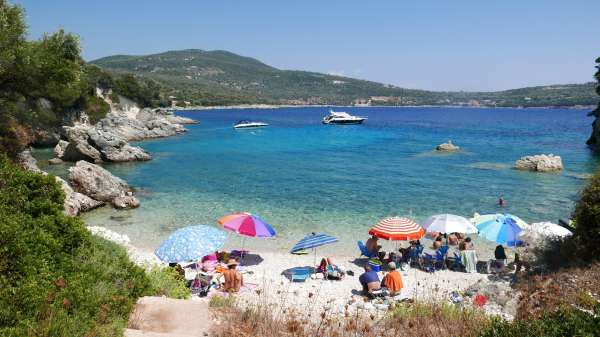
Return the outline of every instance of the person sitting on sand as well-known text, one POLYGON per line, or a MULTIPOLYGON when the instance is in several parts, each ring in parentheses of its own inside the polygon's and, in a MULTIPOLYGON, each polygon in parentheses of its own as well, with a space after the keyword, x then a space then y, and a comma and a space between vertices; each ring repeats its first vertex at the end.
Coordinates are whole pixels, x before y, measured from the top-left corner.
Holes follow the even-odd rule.
POLYGON ((472 244, 472 239, 470 237, 466 237, 464 241, 465 246, 465 250, 473 250, 475 249, 473 243, 472 244))
POLYGON ((433 249, 437 250, 439 248, 443 245, 442 236, 443 235, 439 235, 435 240, 433 243, 433 249))
POLYGON ((501 245, 497 245, 495 249, 494 255, 496 260, 506 260, 507 258, 504 247, 501 245))
POLYGON ((400 292, 403 287, 403 283, 402 278, 400 272, 396 269, 396 265, 393 261, 387 264, 390 272, 385 275, 382 282, 382 286, 388 289, 392 296, 400 292))
POLYGON ((448 235, 448 244, 451 245, 457 245, 458 243, 458 238, 456 234, 457 233, 450 233, 452 234, 448 235))
POLYGON ((238 264, 236 260, 230 258, 227 264, 228 269, 223 272, 224 280, 224 291, 229 292, 238 292, 243 285, 243 276, 236 268, 238 264))
POLYGON ((381 289, 381 284, 378 275, 375 271, 372 271, 371 266, 367 264, 364 268, 365 272, 359 276, 359 282, 361 283, 363 292, 366 296, 367 295, 371 296, 372 292, 381 289))
POLYGON ((378 245, 378 239, 377 237, 373 235, 366 241, 366 247, 369 252, 374 255, 376 255, 382 247, 381 245, 378 245))

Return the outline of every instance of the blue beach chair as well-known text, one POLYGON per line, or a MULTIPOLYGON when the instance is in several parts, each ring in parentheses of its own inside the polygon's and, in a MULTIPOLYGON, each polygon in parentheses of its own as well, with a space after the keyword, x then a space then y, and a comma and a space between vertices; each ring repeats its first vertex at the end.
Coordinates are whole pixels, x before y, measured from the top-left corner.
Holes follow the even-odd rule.
POLYGON ((312 271, 310 267, 295 267, 297 268, 293 268, 290 270, 291 280, 293 282, 304 282, 310 277, 311 271, 312 271))
POLYGON ((416 265, 420 267, 421 267, 421 255, 423 251, 424 247, 421 245, 415 248, 410 250, 409 253, 408 263, 412 266, 416 265))
POLYGON ((465 266, 462 263, 460 255, 456 253, 454 253, 454 257, 453 258, 449 258, 452 262, 452 268, 455 270, 463 271, 465 270, 465 266))
POLYGON ((365 245, 362 241, 357 241, 358 247, 360 251, 361 254, 360 257, 364 256, 368 258, 372 258, 377 256, 377 254, 372 253, 368 251, 367 247, 365 245))

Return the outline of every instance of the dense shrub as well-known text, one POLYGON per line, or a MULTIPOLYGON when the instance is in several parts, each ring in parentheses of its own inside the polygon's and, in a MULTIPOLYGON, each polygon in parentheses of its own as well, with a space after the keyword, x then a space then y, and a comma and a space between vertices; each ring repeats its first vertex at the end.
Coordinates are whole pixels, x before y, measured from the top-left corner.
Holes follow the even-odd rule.
POLYGON ((566 307, 554 312, 546 313, 536 320, 518 320, 513 322, 509 322, 498 319, 493 320, 489 327, 481 333, 481 337, 520 337, 524 336, 537 337, 561 337, 565 336, 578 337, 592 337, 600 335, 600 306, 597 306, 595 312, 596 316, 571 308, 566 307))
POLYGON ((0 155, 0 336, 120 336, 136 298, 150 291, 150 283, 144 272, 129 261, 124 250, 115 244, 90 235, 79 218, 66 217, 62 214, 64 194, 54 178, 22 170, 9 162, 5 156, 0 155))
POLYGON ((583 189, 579 200, 576 205, 573 215, 576 224, 574 236, 581 246, 580 257, 587 261, 600 258, 600 245, 598 245, 597 238, 600 237, 600 172, 592 177, 588 182, 587 186, 583 189))
POLYGON ((187 285, 184 279, 181 278, 177 271, 172 268, 160 268, 156 267, 148 272, 147 274, 150 281, 150 286, 152 294, 158 296, 165 296, 170 298, 185 299, 189 298, 191 294, 190 289, 187 285))

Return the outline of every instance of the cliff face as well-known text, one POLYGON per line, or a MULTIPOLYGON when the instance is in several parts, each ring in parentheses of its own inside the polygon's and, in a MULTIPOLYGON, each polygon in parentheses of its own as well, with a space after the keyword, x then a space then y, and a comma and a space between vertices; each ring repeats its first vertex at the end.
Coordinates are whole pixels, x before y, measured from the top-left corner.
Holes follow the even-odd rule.
MULTIPOLYGON (((600 153, 600 123, 598 120, 600 116, 600 101, 597 108, 593 111, 589 113, 589 116, 593 116, 596 118, 592 124, 592 133, 590 137, 587 142, 587 145, 593 150, 598 153, 600 153)), ((596 64, 597 72, 595 73, 595 77, 598 83, 596 88, 596 92, 600 97, 600 57, 595 60, 596 64)))

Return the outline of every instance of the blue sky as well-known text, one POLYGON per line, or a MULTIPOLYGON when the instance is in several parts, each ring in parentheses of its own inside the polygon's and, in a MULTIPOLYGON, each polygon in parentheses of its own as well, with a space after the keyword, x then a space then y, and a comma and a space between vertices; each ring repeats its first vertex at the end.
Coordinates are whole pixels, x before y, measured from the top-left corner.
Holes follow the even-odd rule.
POLYGON ((600 26, 597 18, 600 8, 600 0, 505 0, 501 1, 467 0, 360 1, 342 0, 314 1, 255 0, 223 1, 180 0, 176 1, 132 0, 83 1, 79 0, 12 0, 26 9, 31 38, 38 38, 44 32, 62 28, 81 35, 84 57, 88 60, 115 54, 146 54, 170 50, 194 48, 209 50, 221 49, 256 58, 277 68, 306 70, 334 73, 412 88, 439 90, 495 90, 537 85, 586 82, 592 80, 595 58, 600 56, 600 26))

